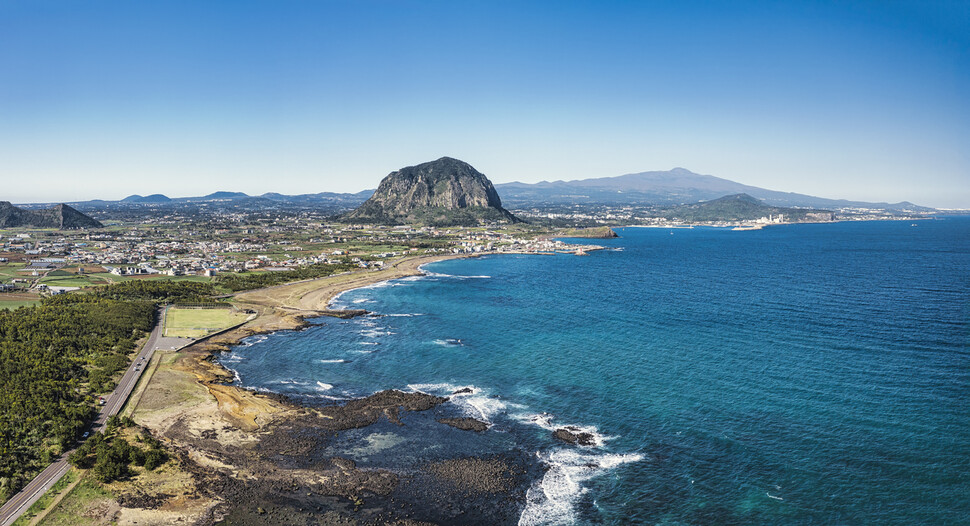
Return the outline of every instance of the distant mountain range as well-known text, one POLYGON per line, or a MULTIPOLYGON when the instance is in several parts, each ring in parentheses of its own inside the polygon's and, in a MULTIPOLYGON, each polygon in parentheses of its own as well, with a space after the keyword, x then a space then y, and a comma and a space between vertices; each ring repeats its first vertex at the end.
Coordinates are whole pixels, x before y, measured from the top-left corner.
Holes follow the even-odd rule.
MULTIPOLYGON (((116 201, 103 200, 73 201, 68 204, 83 210, 106 210, 152 208, 180 208, 213 204, 224 204, 239 209, 253 210, 278 208, 282 205, 290 205, 301 208, 330 210, 336 212, 343 211, 357 207, 373 194, 373 190, 366 190, 356 193, 342 193, 324 192, 312 194, 288 195, 277 193, 267 193, 257 196, 253 196, 240 192, 219 191, 204 196, 172 198, 162 194, 153 194, 145 196, 135 194, 116 201)), ((29 203, 19 205, 28 209, 49 207, 51 203, 29 203)))
MULTIPOLYGON (((509 208, 524 208, 533 206, 583 204, 638 205, 675 205, 695 203, 743 193, 764 201, 768 206, 837 209, 842 208, 868 208, 899 212, 928 212, 934 209, 916 205, 910 202, 882 203, 825 198, 795 193, 776 191, 743 184, 714 176, 698 174, 683 168, 675 168, 668 171, 651 171, 618 176, 568 181, 545 181, 533 184, 516 182, 493 185, 503 204, 509 208)), ((374 194, 374 189, 354 193, 324 192, 311 194, 289 195, 274 193, 251 196, 241 192, 220 191, 205 196, 172 198, 161 194, 132 195, 118 201, 93 200, 68 203, 84 210, 123 207, 176 207, 187 204, 222 203, 245 209, 259 209, 274 208, 284 205, 337 211, 355 209, 374 194)), ((22 205, 28 208, 50 207, 48 203, 22 205)))
POLYGON ((683 168, 675 168, 668 171, 652 171, 609 177, 568 181, 543 182, 532 184, 515 182, 495 185, 506 205, 514 208, 539 204, 632 204, 645 205, 694 203, 718 198, 727 195, 744 193, 764 201, 767 205, 787 207, 836 208, 856 207, 861 208, 876 208, 893 211, 931 211, 932 209, 906 202, 894 203, 876 203, 823 198, 801 194, 775 191, 743 184, 714 176, 698 174, 683 168))
POLYGON ((19 208, 6 201, 0 201, 0 228, 12 228, 25 227, 66 229, 89 228, 102 228, 101 223, 65 204, 59 204, 49 209, 31 210, 19 208))

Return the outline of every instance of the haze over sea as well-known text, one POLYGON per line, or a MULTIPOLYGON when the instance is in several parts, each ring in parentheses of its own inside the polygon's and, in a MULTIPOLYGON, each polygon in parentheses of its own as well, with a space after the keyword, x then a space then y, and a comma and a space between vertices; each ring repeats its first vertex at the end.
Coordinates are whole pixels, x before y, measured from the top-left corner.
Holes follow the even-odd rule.
POLYGON ((626 228, 616 240, 596 241, 612 249, 579 256, 492 256, 427 264, 428 274, 343 293, 334 306, 365 308, 385 316, 315 320, 309 329, 251 338, 220 360, 238 374, 240 385, 286 393, 317 404, 391 388, 449 394, 466 385, 474 388, 441 408, 489 421, 493 427, 480 435, 438 425, 441 447, 431 447, 414 436, 430 429, 419 414, 407 414, 404 425, 354 431, 333 449, 363 464, 520 450, 550 468, 538 473, 519 523, 856 524, 967 524, 970 509, 970 218, 944 218, 917 222, 858 222, 794 225, 742 232, 711 228, 675 229, 626 228), (556 441, 550 431, 565 424, 594 429, 600 445, 583 448, 556 441))

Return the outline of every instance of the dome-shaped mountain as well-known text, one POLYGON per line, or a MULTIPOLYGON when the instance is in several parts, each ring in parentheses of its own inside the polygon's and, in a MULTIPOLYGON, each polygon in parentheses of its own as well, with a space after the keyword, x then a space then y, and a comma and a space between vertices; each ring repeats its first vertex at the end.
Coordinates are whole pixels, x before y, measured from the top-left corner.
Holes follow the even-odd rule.
POLYGON ((444 226, 449 225, 474 225, 493 222, 515 222, 520 221, 501 206, 500 198, 488 178, 467 163, 447 156, 437 160, 400 169, 385 177, 371 198, 344 218, 350 221, 390 224, 414 223, 444 226))

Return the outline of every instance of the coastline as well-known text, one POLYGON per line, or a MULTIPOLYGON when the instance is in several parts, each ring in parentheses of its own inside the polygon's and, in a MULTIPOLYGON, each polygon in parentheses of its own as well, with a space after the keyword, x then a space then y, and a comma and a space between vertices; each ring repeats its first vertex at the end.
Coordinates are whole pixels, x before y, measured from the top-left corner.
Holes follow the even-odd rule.
MULTIPOLYGON (((386 390, 333 405, 311 406, 280 393, 256 391, 234 385, 236 374, 215 360, 217 353, 228 352, 248 337, 285 330, 301 330, 310 325, 306 318, 324 317, 349 318, 371 314, 364 310, 332 310, 330 303, 344 292, 391 280, 425 274, 422 266, 437 261, 478 257, 489 253, 457 254, 453 253, 400 258, 381 270, 353 272, 237 293, 232 301, 237 307, 255 310, 256 316, 243 325, 159 358, 131 415, 134 420, 168 445, 179 460, 173 470, 180 478, 179 490, 155 491, 146 483, 119 487, 114 516, 119 524, 169 524, 175 516, 190 523, 209 525, 225 520, 234 524, 301 523, 324 519, 324 523, 425 525, 463 523, 518 524, 525 515, 537 513, 535 489, 551 471, 554 477, 570 466, 551 466, 549 458, 513 450, 498 454, 472 445, 491 424, 466 417, 450 399, 470 393, 466 388, 436 392, 386 390), (379 433, 418 433, 410 438, 423 447, 436 450, 456 437, 450 433, 469 433, 460 441, 468 446, 447 456, 402 467, 395 461, 359 468, 351 458, 320 456, 352 454, 334 444, 349 440, 353 443, 379 433), (403 413, 428 413, 410 417, 407 429, 401 429, 403 413)), ((577 447, 591 446, 597 438, 577 426, 546 429, 562 444, 577 447)), ((539 251, 517 250, 497 253, 543 255, 539 251)))
MULTIPOLYGON (((343 432, 378 424, 403 426, 399 413, 430 411, 450 398, 418 392, 384 391, 335 406, 309 407, 278 394, 256 392, 232 385, 234 374, 213 359, 216 353, 228 351, 247 337, 284 330, 299 330, 308 325, 304 318, 324 316, 347 317, 361 315, 367 311, 329 310, 329 303, 342 292, 389 280, 423 274, 422 264, 475 255, 449 254, 401 259, 385 270, 340 275, 237 294, 235 304, 256 310, 258 316, 243 325, 211 339, 159 356, 142 394, 131 413, 136 422, 166 443, 178 459, 173 476, 179 480, 179 489, 153 490, 151 485, 135 480, 133 484, 116 483, 119 498, 111 507, 118 524, 170 524, 176 517, 189 523, 211 524, 224 520, 237 524, 289 523, 322 518, 341 524, 363 523, 422 525, 451 522, 450 517, 478 515, 483 522, 515 524, 523 507, 526 491, 537 473, 526 456, 467 456, 414 467, 415 474, 404 476, 380 467, 358 468, 352 459, 311 457, 343 432)), ((434 425, 475 434, 447 420, 428 415, 434 425)), ((421 439, 432 445, 437 441, 434 433, 421 439)))

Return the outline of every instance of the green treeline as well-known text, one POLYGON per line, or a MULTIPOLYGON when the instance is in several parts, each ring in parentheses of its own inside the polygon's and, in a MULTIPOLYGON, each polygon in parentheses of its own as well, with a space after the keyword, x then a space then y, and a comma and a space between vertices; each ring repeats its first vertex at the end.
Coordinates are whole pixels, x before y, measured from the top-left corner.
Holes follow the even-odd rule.
POLYGON ((146 450, 118 435, 120 430, 136 425, 129 417, 119 418, 113 415, 107 422, 105 433, 95 433, 73 452, 68 459, 71 464, 81 469, 91 469, 95 477, 100 481, 106 483, 125 478, 133 474, 132 466, 139 466, 151 471, 165 463, 170 458, 159 441, 146 432, 135 436, 135 441, 145 444, 146 450))
POLYGON ((207 298, 216 293, 212 283, 182 281, 160 280, 131 280, 96 289, 93 294, 102 298, 131 301, 142 300, 160 303, 203 303, 212 301, 207 298))
POLYGON ((216 277, 217 284, 234 292, 254 289, 283 284, 289 282, 323 277, 357 268, 353 263, 346 262, 337 264, 320 263, 297 269, 285 271, 272 271, 246 272, 220 275, 216 277))

